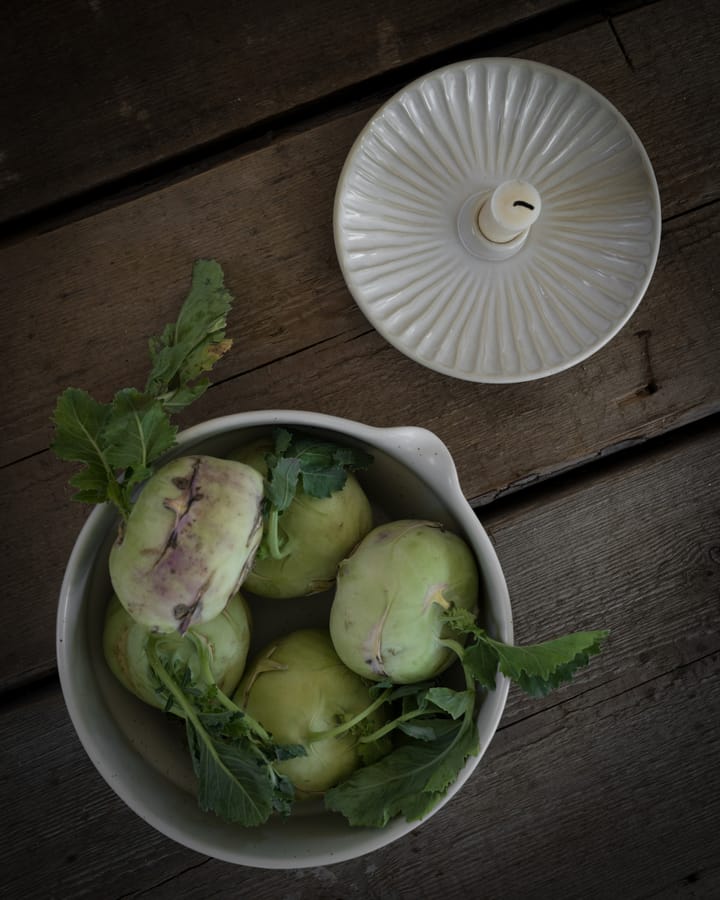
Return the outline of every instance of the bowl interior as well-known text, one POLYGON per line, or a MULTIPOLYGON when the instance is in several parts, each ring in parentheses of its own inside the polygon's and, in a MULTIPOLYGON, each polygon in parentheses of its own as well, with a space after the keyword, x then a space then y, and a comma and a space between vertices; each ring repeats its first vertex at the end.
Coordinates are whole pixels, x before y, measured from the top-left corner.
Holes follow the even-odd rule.
MULTIPOLYGON (((320 803, 300 802, 287 820, 272 820, 258 828, 241 828, 199 810, 195 797, 195 781, 185 744, 183 724, 140 702, 116 681, 103 659, 101 635, 105 608, 112 591, 107 566, 108 554, 115 536, 116 516, 105 506, 92 512, 71 556, 61 599, 58 629, 58 659, 63 691, 74 725, 92 761, 117 794, 137 813, 164 834, 190 848, 226 861, 268 868, 289 868, 323 865, 363 855, 400 837, 420 824, 396 820, 383 829, 351 828, 340 815, 325 812, 320 803)), ((498 567, 486 536, 462 497, 443 498, 396 453, 331 429, 303 428, 336 441, 363 447, 375 457, 371 468, 359 477, 372 503, 377 523, 398 518, 424 518, 440 521, 466 538, 478 556, 483 584, 482 618, 489 630, 507 641, 509 617, 504 582, 498 583, 498 567)), ((332 592, 295 600, 268 600, 243 591, 252 610, 253 634, 249 658, 272 638, 301 627, 327 627, 332 592)), ((196 452, 222 456, 244 443, 270 432, 267 426, 225 429, 179 445, 172 455, 196 452)), ((500 682, 496 691, 487 694, 480 708, 478 723, 483 751, 499 721, 508 687, 500 682)), ((447 802, 469 776, 479 760, 477 756, 470 761, 442 802, 447 802)))

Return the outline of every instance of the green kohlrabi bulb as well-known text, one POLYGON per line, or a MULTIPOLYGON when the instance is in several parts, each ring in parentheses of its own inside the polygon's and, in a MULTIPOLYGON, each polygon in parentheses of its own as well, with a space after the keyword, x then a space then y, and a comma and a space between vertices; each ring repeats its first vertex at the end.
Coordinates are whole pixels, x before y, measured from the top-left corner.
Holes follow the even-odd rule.
POLYGON ((307 755, 277 762, 274 767, 293 782, 298 799, 319 795, 351 774, 360 764, 373 761, 390 748, 386 738, 377 744, 358 742, 362 734, 371 734, 387 721, 382 707, 371 712, 358 726, 337 736, 317 737, 324 732, 335 729, 362 713, 372 702, 367 683, 343 665, 333 648, 329 634, 323 629, 304 629, 282 637, 265 648, 250 665, 234 697, 235 702, 272 734, 277 744, 300 744, 306 747, 307 755))
POLYGON ((240 463, 206 456, 188 456, 171 461, 152 476, 145 485, 110 552, 109 565, 111 581, 121 603, 138 622, 159 632, 180 631, 215 618, 238 589, 251 565, 262 536, 263 479, 255 469, 240 463))
POLYGON ((461 640, 444 621, 443 611, 453 605, 474 611, 477 606, 479 585, 477 565, 473 553, 464 541, 438 523, 418 520, 401 520, 377 527, 366 536, 349 558, 341 563, 330 618, 330 632, 337 654, 350 669, 367 678, 377 680, 389 679, 396 683, 412 683, 432 678, 448 667, 456 656, 439 642, 446 637, 461 640))
MULTIPOLYGON (((245 583, 247 589, 261 596, 273 598, 304 597, 330 588, 335 580, 339 563, 372 527, 372 510, 368 499, 354 475, 349 472, 344 487, 325 498, 318 498, 308 495, 300 487, 292 502, 279 518, 279 528, 282 539, 281 559, 261 553, 257 555, 245 583)), ((272 445, 266 441, 260 441, 235 451, 230 458, 244 462, 265 476, 267 472, 265 454, 271 451, 272 445)))
MULTIPOLYGON (((231 694, 236 688, 244 671, 250 639, 249 611, 241 594, 237 593, 231 599, 223 611, 211 621, 191 628, 186 636, 176 632, 157 636, 148 628, 135 621, 118 600, 117 596, 113 596, 107 608, 103 633, 103 651, 109 668, 124 687, 148 704, 160 708, 165 707, 165 698, 157 692, 158 680, 153 674, 146 655, 147 640, 161 641, 163 650, 188 664, 196 681, 207 681, 206 673, 201 670, 203 663, 188 635, 193 634, 205 643, 213 680, 224 693, 231 694)), ((170 711, 182 716, 179 706, 173 705, 170 711)))

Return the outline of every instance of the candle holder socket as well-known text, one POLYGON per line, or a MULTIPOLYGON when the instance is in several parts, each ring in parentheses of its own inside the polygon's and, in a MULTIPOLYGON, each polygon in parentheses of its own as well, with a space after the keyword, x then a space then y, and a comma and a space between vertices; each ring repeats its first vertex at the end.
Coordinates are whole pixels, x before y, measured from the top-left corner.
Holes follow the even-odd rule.
POLYGON ((480 259, 498 262, 509 259, 519 252, 526 242, 530 229, 526 229, 510 240, 502 243, 489 240, 480 228, 478 220, 480 212, 485 203, 489 201, 493 191, 489 189, 471 195, 462 206, 457 216, 457 230, 460 241, 468 253, 480 259))

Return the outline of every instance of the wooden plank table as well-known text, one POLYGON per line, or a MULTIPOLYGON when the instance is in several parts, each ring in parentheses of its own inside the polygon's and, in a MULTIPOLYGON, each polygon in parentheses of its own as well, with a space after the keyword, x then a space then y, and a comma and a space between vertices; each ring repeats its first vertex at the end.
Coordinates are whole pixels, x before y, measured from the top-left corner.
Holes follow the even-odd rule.
POLYGON ((720 18, 713 2, 482 2, 224 3, 10 0, 2 40, 4 132, 0 155, 0 319, 9 362, 0 417, 4 600, 0 613, 0 740, 6 835, 0 850, 3 897, 243 897, 270 898, 539 897, 720 897, 720 322, 718 225, 720 220, 720 18), (476 773, 456 798, 410 836, 371 856, 329 867, 281 872, 242 869, 190 852, 154 831, 123 805, 97 774, 73 732, 57 680, 53 638, 58 591, 70 549, 88 510, 70 502, 69 470, 49 452, 54 399, 70 383, 107 400, 117 387, 144 381, 147 337, 174 318, 194 258, 219 258, 237 300, 229 329, 236 346, 219 366, 210 392, 180 418, 183 426, 224 413, 265 408, 312 409, 378 425, 414 424, 433 429, 451 448, 465 494, 489 531, 507 576, 519 644, 601 624, 613 631, 604 653, 573 683, 538 702, 512 689, 501 727, 476 773), (663 204, 663 235, 657 269, 642 304, 617 337, 587 361, 551 378, 525 384, 477 385, 422 369, 384 342, 361 315, 342 279, 332 243, 332 202, 339 171, 356 134, 382 102, 414 77, 455 60, 512 54, 570 71, 609 98, 635 128, 654 165, 663 204))

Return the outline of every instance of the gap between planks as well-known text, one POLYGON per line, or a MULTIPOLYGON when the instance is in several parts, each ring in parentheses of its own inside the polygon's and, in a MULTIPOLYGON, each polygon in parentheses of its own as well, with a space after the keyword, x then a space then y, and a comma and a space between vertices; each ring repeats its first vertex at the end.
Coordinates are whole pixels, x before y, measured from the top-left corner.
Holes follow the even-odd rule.
POLYGON ((605 20, 632 72, 633 67, 612 22, 612 17, 657 4, 661 0, 620 0, 615 4, 571 0, 566 5, 534 16, 421 57, 256 122, 149 165, 0 222, 0 248, 39 234, 47 233, 173 185, 287 138, 372 105, 379 105, 412 80, 433 69, 474 57, 494 55, 508 56, 539 45, 547 40, 572 34, 605 20))
POLYGON ((677 420, 676 424, 660 434, 648 436, 638 435, 602 448, 591 456, 577 460, 565 467, 547 472, 534 473, 495 491, 468 500, 475 512, 483 518, 504 514, 510 514, 517 509, 524 509, 529 502, 540 504, 551 496, 576 484, 579 475, 588 478, 623 467, 646 454, 650 455, 671 447, 676 443, 711 433, 720 428, 720 407, 695 418, 692 409, 687 411, 686 418, 677 420))

